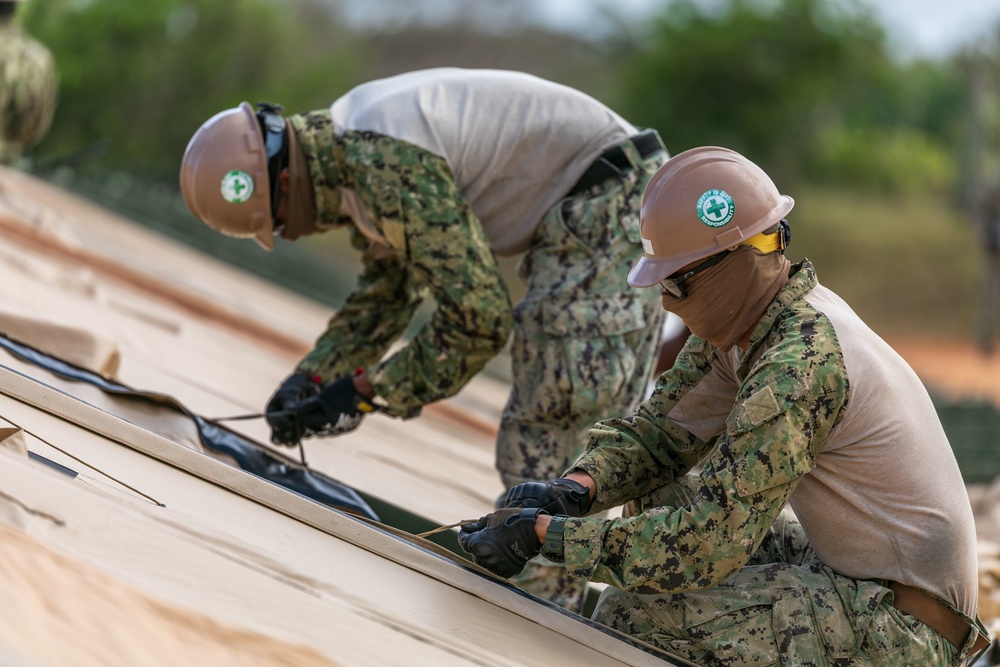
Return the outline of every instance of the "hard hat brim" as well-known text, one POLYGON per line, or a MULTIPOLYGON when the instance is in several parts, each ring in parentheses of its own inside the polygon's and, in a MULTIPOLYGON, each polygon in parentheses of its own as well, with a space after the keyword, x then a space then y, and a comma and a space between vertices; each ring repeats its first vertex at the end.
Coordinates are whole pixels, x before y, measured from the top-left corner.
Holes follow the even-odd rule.
POLYGON ((642 256, 629 272, 628 277, 628 283, 631 287, 646 288, 656 285, 662 280, 672 274, 674 271, 671 267, 676 262, 668 261, 656 261, 642 256))
POLYGON ((274 238, 274 234, 271 228, 260 228, 254 236, 255 241, 265 250, 269 252, 273 250, 275 245, 274 238))

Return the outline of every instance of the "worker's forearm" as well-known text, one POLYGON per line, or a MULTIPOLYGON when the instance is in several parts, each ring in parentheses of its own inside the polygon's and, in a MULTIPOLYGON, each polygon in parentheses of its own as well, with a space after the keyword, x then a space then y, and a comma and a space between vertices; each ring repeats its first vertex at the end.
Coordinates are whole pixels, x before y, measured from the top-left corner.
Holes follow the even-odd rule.
POLYGON ((551 516, 544 514, 538 514, 535 523, 535 528, 536 534, 540 543, 544 542, 546 533, 551 520, 551 516))
MULTIPOLYGON (((593 478, 587 473, 581 470, 574 470, 563 477, 581 484, 587 488, 591 499, 593 498, 596 492, 596 484, 593 478)), ((551 517, 546 514, 540 514, 536 517, 535 528, 536 534, 540 542, 544 542, 547 530, 551 521, 551 517)))

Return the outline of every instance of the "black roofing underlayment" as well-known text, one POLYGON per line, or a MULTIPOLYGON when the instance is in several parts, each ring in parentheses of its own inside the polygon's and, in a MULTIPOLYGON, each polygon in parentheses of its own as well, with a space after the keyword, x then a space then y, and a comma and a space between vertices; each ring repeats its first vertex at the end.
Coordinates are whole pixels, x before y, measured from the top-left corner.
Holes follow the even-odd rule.
POLYGON ((248 438, 193 413, 171 396, 138 391, 35 349, 27 345, 0 335, 0 347, 22 360, 31 363, 65 379, 89 383, 107 393, 152 402, 177 411, 192 419, 206 448, 233 458, 241 469, 325 505, 379 521, 379 517, 355 490, 317 471, 284 462, 248 438))

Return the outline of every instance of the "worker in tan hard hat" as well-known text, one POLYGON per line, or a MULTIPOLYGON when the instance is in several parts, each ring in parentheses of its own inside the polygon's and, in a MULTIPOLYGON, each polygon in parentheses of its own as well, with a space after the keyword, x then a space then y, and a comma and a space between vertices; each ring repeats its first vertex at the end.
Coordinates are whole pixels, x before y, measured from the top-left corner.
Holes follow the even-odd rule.
POLYGON ((0 0, 0 164, 12 165, 45 136, 51 125, 57 102, 58 80, 54 59, 48 48, 23 30, 15 19, 21 0, 0 0))
MULTIPOLYGON (((291 376, 278 388, 266 409, 274 443, 293 446, 305 437, 351 432, 373 409, 401 419, 418 416, 423 406, 455 394, 511 341, 512 389, 499 426, 496 463, 504 488, 557 475, 582 452, 589 427, 603 415, 629 413, 642 398, 656 359, 663 313, 656 294, 633 291, 627 284, 627 271, 642 253, 638 215, 642 188, 668 156, 656 131, 639 129, 593 98, 565 86, 519 72, 446 68, 413 72, 363 84, 337 99, 330 108, 283 117, 277 107, 243 104, 214 116, 197 131, 184 154, 180 177, 183 197, 195 216, 224 234, 255 239, 263 248, 346 225, 364 262, 357 286, 291 376), (513 308, 496 257, 522 257, 518 271, 527 282, 524 298, 513 308), (409 325, 419 305, 429 295, 437 305, 431 319, 404 345, 385 356, 409 325)), ((584 602, 584 584, 564 576, 562 569, 540 563, 517 582, 524 588, 579 612, 584 602)))
POLYGON ((565 565, 570 575, 606 584, 593 619, 699 665, 793 665, 944 666, 964 664, 989 642, 977 612, 976 536, 972 513, 959 468, 926 390, 908 365, 835 294, 821 285, 808 258, 792 266, 785 256, 792 199, 780 194, 767 174, 740 154, 721 147, 702 147, 679 153, 655 173, 644 193, 640 219, 644 254, 628 275, 631 286, 661 293, 663 308, 680 316, 693 333, 672 368, 660 378, 652 396, 627 417, 602 420, 592 429, 587 451, 555 481, 521 484, 508 492, 508 506, 461 529, 460 542, 480 564, 503 576, 513 576, 536 552, 565 565), (623 518, 600 519, 587 514, 626 503, 623 518), (588 489, 586 496, 568 492, 569 481, 588 489))

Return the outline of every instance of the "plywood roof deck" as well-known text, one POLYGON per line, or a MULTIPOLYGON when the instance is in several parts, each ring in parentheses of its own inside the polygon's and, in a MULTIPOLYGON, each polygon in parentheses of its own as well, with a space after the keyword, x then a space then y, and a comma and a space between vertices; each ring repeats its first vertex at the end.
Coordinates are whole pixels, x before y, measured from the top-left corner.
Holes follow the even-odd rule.
MULTIPOLYGON (((664 665, 663 657, 616 637, 581 619, 528 597, 453 556, 321 505, 193 451, 182 443, 100 407, 94 389, 79 388, 82 401, 46 385, 46 373, 5 356, 0 365, 0 526, 18 531, 83 568, 93 568, 143 595, 229 628, 307 649, 338 665, 664 665), (65 469, 38 463, 38 456, 65 469)), ((22 173, 0 169, 0 320, 85 332, 80 357, 116 354, 116 380, 135 389, 170 394, 195 413, 211 418, 257 412, 323 326, 330 310, 188 249, 22 173), (274 322, 296 322, 295 329, 276 328, 274 322)), ((493 467, 493 429, 506 390, 486 377, 475 380, 462 394, 405 422, 374 415, 358 430, 341 438, 307 441, 305 452, 309 465, 353 487, 442 525, 488 512, 501 488, 493 467)), ((0 658, 12 664, 89 666, 114 662, 115 640, 108 626, 53 582, 46 608, 69 610, 106 643, 88 652, 83 647, 65 663, 42 642, 32 645, 27 639, 59 631, 55 619, 21 596, 4 597, 10 620, 0 632, 0 658)), ((267 448, 267 428, 259 419, 229 424, 267 448)), ((138 624, 128 629, 141 651, 144 634, 138 624)), ((12 576, 0 564, 0 591, 12 576)))

